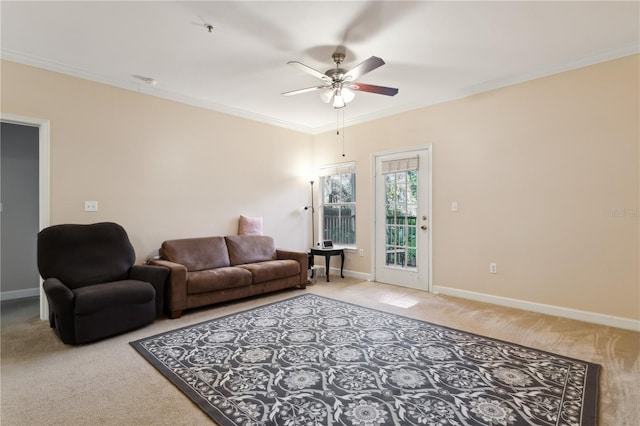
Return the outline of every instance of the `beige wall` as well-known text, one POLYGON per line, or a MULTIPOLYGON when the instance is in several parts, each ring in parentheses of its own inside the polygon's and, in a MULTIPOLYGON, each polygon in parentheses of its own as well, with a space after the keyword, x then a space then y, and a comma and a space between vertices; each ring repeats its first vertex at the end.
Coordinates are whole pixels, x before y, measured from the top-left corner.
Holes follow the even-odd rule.
MULTIPOLYGON (((433 149, 433 284, 470 292, 557 306, 636 320, 640 319, 639 246, 639 59, 637 55, 346 128, 346 157, 342 157, 342 140, 333 132, 312 136, 21 65, 2 61, 1 113, 51 119, 51 223, 115 220, 128 229, 140 260, 155 250, 163 239, 235 233, 238 214, 265 216, 265 232, 275 236, 280 246, 303 250, 310 241, 309 217, 301 209, 309 200, 308 170, 309 166, 356 160, 358 169, 358 247, 366 250, 365 257, 350 255, 344 268, 371 275, 371 153, 431 144, 433 149), (83 213, 83 200, 99 200, 99 213, 83 213), (497 262, 499 274, 488 274, 488 262, 497 262), (450 212, 450 202, 458 201, 459 212, 450 212)), ((364 93, 354 102, 367 99, 364 93)))
MULTIPOLYGON (((431 144, 433 148, 433 285, 465 291, 640 320, 639 237, 639 125, 639 59, 637 55, 600 64, 347 128, 345 141, 346 157, 341 157, 343 140, 331 131, 314 139, 315 163, 319 165, 348 160, 357 161, 357 246, 371 250, 371 159, 373 153, 407 147, 431 144), (490 261, 498 264, 498 275, 488 273, 490 261), (450 210, 451 201, 458 201, 459 211, 455 213, 450 210)), ((371 273, 371 256, 360 257, 353 254, 347 260, 347 269, 371 273)), ((364 93, 355 101, 367 101, 364 93)))
POLYGON ((48 119, 51 127, 51 224, 116 221, 127 229, 140 261, 156 250, 164 239, 211 235, 229 235, 237 232, 237 220, 240 214, 263 217, 265 233, 274 236, 279 247, 303 250, 308 246, 310 238, 310 217, 301 208, 310 201, 307 178, 312 150, 312 136, 88 81, 9 62, 2 61, 1 113, 48 119), (100 210, 95 213, 84 212, 84 200, 98 200, 100 210))

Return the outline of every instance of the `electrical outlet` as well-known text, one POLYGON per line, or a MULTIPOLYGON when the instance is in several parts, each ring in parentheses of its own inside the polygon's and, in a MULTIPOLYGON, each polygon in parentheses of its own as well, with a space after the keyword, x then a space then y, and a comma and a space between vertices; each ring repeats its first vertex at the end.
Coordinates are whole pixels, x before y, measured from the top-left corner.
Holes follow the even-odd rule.
POLYGON ((84 204, 84 211, 87 212, 97 212, 98 210, 98 202, 96 201, 85 201, 84 204))
POLYGON ((364 249, 359 249, 359 255, 360 257, 364 257, 364 249))
POLYGON ((490 263, 489 268, 489 272, 493 274, 496 274, 497 272, 497 264, 495 263, 490 263))

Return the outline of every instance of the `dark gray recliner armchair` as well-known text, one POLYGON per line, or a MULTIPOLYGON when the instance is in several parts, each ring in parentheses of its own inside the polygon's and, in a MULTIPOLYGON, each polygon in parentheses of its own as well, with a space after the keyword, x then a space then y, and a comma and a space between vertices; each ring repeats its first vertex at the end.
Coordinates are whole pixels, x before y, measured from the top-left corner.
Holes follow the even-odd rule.
POLYGON ((44 280, 43 286, 49 305, 49 315, 50 325, 64 344, 87 343, 147 325, 162 314, 164 290, 168 269, 162 267, 145 265, 135 265, 135 252, 123 227, 115 223, 105 222, 88 225, 68 224, 51 226, 38 233, 37 255, 39 271, 44 280))

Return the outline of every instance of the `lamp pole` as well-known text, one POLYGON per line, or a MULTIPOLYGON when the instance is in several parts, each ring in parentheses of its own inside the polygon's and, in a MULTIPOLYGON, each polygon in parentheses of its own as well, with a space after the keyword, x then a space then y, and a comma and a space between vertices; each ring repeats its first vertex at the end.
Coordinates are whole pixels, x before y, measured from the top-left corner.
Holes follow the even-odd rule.
POLYGON ((310 179, 311 191, 311 205, 309 206, 305 206, 304 209, 306 210, 311 209, 312 221, 312 243, 311 245, 313 249, 315 242, 315 225, 314 212, 315 214, 314 202, 313 187, 314 181, 310 179))
POLYGON ((311 191, 311 195, 312 225, 312 245, 310 246, 314 247, 315 241, 315 223, 314 216, 315 212, 314 205, 314 200, 313 187, 314 181, 310 179, 311 191))

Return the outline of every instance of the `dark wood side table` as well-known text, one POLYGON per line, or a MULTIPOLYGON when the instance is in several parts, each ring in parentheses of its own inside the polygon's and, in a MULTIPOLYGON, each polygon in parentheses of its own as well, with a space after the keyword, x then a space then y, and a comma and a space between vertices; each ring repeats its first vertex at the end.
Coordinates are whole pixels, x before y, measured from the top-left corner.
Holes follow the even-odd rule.
POLYGON ((342 278, 344 278, 343 271, 345 255, 344 253, 344 249, 340 248, 325 249, 315 248, 311 248, 310 252, 312 256, 325 256, 325 263, 326 271, 325 269, 326 277, 326 281, 328 282, 330 281, 329 276, 330 257, 339 255, 341 258, 341 265, 340 274, 342 278))

